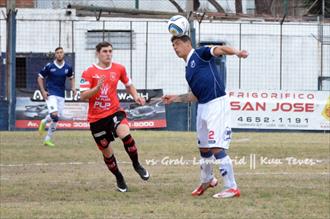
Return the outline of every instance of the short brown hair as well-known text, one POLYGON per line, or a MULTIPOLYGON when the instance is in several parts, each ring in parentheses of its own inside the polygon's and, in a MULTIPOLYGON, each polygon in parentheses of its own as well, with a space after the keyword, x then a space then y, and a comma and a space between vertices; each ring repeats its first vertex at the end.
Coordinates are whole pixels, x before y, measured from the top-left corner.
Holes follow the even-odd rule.
POLYGON ((96 46, 96 51, 99 52, 100 52, 100 51, 103 47, 107 47, 111 46, 112 48, 112 44, 106 41, 105 41, 98 43, 96 46))
POLYGON ((55 51, 56 52, 58 50, 62 50, 64 49, 60 46, 56 48, 55 51))
POLYGON ((184 35, 182 36, 172 36, 171 41, 172 43, 176 40, 178 39, 184 42, 188 42, 188 40, 191 44, 192 43, 191 39, 188 35, 184 35))

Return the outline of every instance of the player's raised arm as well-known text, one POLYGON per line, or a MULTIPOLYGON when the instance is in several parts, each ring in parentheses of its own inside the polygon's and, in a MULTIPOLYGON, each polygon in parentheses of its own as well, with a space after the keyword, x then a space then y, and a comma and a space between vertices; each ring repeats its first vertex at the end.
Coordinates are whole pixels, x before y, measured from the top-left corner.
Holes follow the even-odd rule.
POLYGON ((248 53, 246 50, 238 50, 232 47, 228 46, 215 46, 212 51, 214 56, 227 55, 235 55, 240 58, 247 58, 249 54, 248 53))
POLYGON ((81 87, 80 90, 81 90, 80 99, 84 101, 84 100, 88 100, 97 93, 100 89, 104 82, 105 78, 104 76, 101 76, 98 81, 97 85, 94 87, 90 89, 84 90, 86 89, 82 89, 82 85, 79 87, 81 87))
POLYGON ((145 99, 143 97, 139 96, 135 87, 133 84, 128 84, 130 85, 126 85, 126 89, 127 93, 129 93, 133 98, 136 103, 140 105, 144 105, 145 103, 145 99))
POLYGON ((143 97, 139 96, 135 87, 132 82, 132 81, 127 75, 126 69, 123 65, 120 74, 120 80, 125 86, 127 94, 128 93, 132 96, 135 102, 140 105, 144 105, 146 101, 145 100, 143 97))

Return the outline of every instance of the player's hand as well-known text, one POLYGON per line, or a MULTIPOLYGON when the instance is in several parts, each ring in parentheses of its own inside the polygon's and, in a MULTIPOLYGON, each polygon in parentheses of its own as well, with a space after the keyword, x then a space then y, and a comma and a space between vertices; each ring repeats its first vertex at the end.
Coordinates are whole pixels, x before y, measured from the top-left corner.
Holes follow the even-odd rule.
POLYGON ((42 97, 43 95, 44 100, 48 100, 48 92, 46 91, 41 91, 42 97))
POLYGON ((162 102, 165 104, 170 104, 174 102, 175 98, 177 98, 177 95, 164 95, 162 98, 162 102))
POLYGON ((242 50, 238 52, 237 57, 242 58, 247 58, 249 54, 246 50, 242 50))
POLYGON ((100 89, 102 86, 105 80, 105 76, 103 74, 99 79, 96 87, 98 88, 96 89, 100 89))
POLYGON ((144 105, 145 103, 145 99, 142 97, 138 96, 135 100, 136 103, 140 105, 144 105))

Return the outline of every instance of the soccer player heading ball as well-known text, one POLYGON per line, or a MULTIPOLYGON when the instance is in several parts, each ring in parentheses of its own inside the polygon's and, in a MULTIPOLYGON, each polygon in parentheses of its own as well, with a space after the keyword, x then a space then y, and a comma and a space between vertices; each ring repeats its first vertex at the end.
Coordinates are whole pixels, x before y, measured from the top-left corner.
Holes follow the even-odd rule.
POLYGON ((94 139, 104 158, 104 161, 110 171, 115 175, 117 182, 117 189, 121 192, 127 192, 128 189, 123 176, 119 170, 113 150, 109 144, 117 137, 121 139, 124 145, 124 147, 132 162, 134 169, 144 181, 149 179, 149 172, 143 168, 139 162, 137 148, 134 140, 130 133, 125 111, 120 108, 119 101, 117 95, 117 85, 119 80, 126 86, 126 90, 134 99, 137 104, 144 105, 145 101, 144 98, 140 97, 127 74, 124 66, 112 61, 113 48, 111 44, 107 42, 101 42, 96 47, 96 54, 98 58, 98 63, 92 65, 84 71, 80 82, 81 100, 89 100, 88 120, 90 124, 90 129, 94 139))
POLYGON ((231 140, 230 115, 229 106, 226 94, 224 81, 220 79, 215 62, 215 57, 222 55, 235 55, 240 58, 247 58, 248 52, 244 50, 240 51, 228 46, 201 47, 197 49, 193 49, 191 40, 189 36, 184 35, 179 37, 174 35, 171 39, 173 48, 178 57, 183 59, 186 63, 186 79, 191 89, 190 93, 179 95, 167 95, 163 96, 163 103, 168 104, 175 102, 198 102, 197 119, 197 134, 201 160, 200 164, 201 168, 201 183, 192 193, 193 196, 199 196, 203 194, 205 190, 211 187, 215 187, 218 183, 217 179, 213 176, 213 168, 212 161, 217 160, 219 164, 220 175, 223 177, 224 185, 224 189, 220 192, 215 194, 213 198, 219 198, 240 197, 240 191, 237 186, 234 176, 232 161, 226 152, 229 146, 231 140))

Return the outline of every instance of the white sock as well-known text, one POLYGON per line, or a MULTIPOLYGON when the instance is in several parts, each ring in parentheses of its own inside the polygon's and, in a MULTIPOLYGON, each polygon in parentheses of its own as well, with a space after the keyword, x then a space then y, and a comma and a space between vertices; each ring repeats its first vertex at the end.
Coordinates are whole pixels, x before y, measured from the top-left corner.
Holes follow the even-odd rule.
POLYGON ((201 157, 200 161, 201 175, 201 183, 206 183, 210 181, 214 178, 213 173, 213 156, 212 156, 208 158, 201 157))
POLYGON ((232 161, 228 155, 227 154, 224 158, 220 159, 220 173, 224 180, 224 187, 227 188, 232 188, 236 189, 237 187, 236 181, 235 180, 233 168, 232 161))
POLYGON ((50 126, 49 126, 47 134, 45 138, 45 141, 47 141, 51 139, 53 134, 54 133, 56 129, 57 123, 51 122, 50 126))
POLYGON ((51 118, 49 114, 43 119, 41 120, 44 122, 51 122, 52 119, 51 118))

